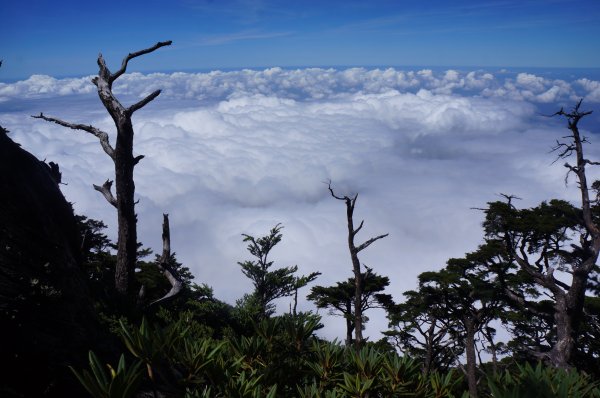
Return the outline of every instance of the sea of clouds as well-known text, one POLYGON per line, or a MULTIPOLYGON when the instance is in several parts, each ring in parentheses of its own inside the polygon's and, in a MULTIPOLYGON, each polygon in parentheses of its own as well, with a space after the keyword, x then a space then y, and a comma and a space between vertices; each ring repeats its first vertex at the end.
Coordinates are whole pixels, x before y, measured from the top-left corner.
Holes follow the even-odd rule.
MULTIPOLYGON (((277 266, 298 265, 301 273, 322 272, 316 284, 328 285, 352 276, 346 241, 345 204, 332 198, 326 186, 329 180, 338 196, 359 193, 354 220, 366 220, 356 243, 386 232, 390 234, 361 253, 361 262, 391 279, 390 293, 401 300, 402 292, 416 287, 418 273, 441 268, 448 259, 475 250, 482 241, 482 213, 479 209, 502 193, 519 195, 523 207, 554 197, 577 201, 576 184, 564 185, 565 170, 549 151, 556 140, 567 134, 564 120, 544 116, 563 107, 570 108, 583 96, 584 108, 596 110, 600 103, 600 82, 588 76, 568 74, 564 78, 502 70, 488 71, 369 69, 272 69, 261 70, 215 71, 207 73, 126 74, 115 83, 114 91, 126 106, 157 89, 164 90, 158 98, 134 115, 135 153, 146 156, 135 169, 140 241, 159 252, 161 213, 170 213, 173 249, 194 274, 197 282, 212 286, 217 297, 231 303, 253 289, 236 263, 250 258, 240 234, 264 235, 276 224, 282 222, 284 238, 271 255, 277 266)), ((92 186, 113 177, 113 166, 95 137, 29 117, 41 113, 72 122, 91 124, 110 133, 115 129, 98 99, 89 77, 60 79, 36 74, 25 80, 0 84, 0 123, 11 132, 10 137, 38 157, 59 163, 64 176, 62 190, 77 212, 107 222, 111 238, 115 238, 116 213, 92 186)), ((374 311, 365 333, 374 339, 388 326, 382 312, 374 311)), ((323 335, 330 338, 344 336, 344 321, 326 316, 323 335)), ((600 121, 596 112, 581 123, 583 130, 594 144, 600 121)), ((600 159, 599 145, 586 146, 590 159, 600 159)), ((288 311, 290 299, 279 301, 279 312, 288 311)), ((298 304, 301 310, 316 309, 304 299, 298 304)))

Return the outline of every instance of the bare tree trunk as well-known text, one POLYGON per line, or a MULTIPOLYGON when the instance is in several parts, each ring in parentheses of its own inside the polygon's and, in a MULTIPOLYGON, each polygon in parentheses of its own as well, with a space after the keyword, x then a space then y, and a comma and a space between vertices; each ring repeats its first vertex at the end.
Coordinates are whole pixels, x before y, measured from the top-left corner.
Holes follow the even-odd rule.
MULTIPOLYGON (((349 316, 345 316, 346 324, 346 346, 350 346, 353 342, 353 336, 354 324, 352 320, 349 316)), ((352 312, 352 306, 351 301, 347 301, 346 304, 347 314, 351 314, 352 312)))
POLYGON ((117 100, 112 91, 112 85, 116 79, 125 73, 129 61, 134 58, 152 52, 161 47, 170 45, 171 41, 157 43, 152 47, 129 54, 123 59, 121 67, 117 72, 111 74, 101 54, 98 58, 99 74, 91 80, 96 85, 99 97, 107 111, 113 119, 117 132, 116 144, 114 148, 110 144, 108 134, 90 125, 68 123, 56 118, 47 117, 42 114, 33 117, 56 123, 72 129, 85 131, 98 137, 103 150, 114 161, 116 189, 116 199, 111 192, 112 181, 108 180, 101 186, 94 185, 95 189, 101 193, 111 205, 117 209, 118 221, 117 263, 115 273, 115 289, 123 296, 137 291, 134 285, 135 281, 134 277, 137 251, 137 220, 135 212, 135 187, 133 173, 135 165, 142 159, 143 155, 133 157, 133 144, 134 132, 131 119, 134 112, 140 109, 156 98, 161 91, 157 90, 138 102, 126 108, 117 100))
POLYGON ((133 145, 133 129, 130 120, 126 120, 118 131, 115 150, 115 175, 118 223, 117 262, 115 277, 115 286, 118 292, 126 294, 131 286, 135 283, 134 276, 137 253, 137 221, 135 211, 135 185, 133 175, 134 170, 133 145))
POLYGON ((465 343, 466 354, 467 370, 467 377, 469 389, 469 394, 471 398, 477 398, 477 389, 476 366, 475 339, 475 322, 471 319, 466 318, 464 322, 466 330, 465 343))
POLYGON ((161 303, 172 298, 181 292, 183 288, 183 284, 178 274, 169 266, 169 261, 171 257, 170 240, 170 231, 168 214, 163 214, 162 238, 163 242, 163 249, 162 254, 158 262, 158 266, 160 270, 171 285, 171 290, 161 298, 151 303, 150 305, 161 303))
POLYGON ((555 295, 554 316, 557 339, 549 355, 550 362, 555 366, 561 368, 569 367, 575 347, 575 341, 574 337, 578 331, 583 312, 583 308, 588 279, 598 258, 600 251, 600 228, 594 221, 588 187, 586 172, 586 165, 600 165, 600 162, 591 161, 584 157, 583 144, 587 142, 586 138, 581 136, 578 127, 579 120, 593 112, 589 111, 580 111, 581 99, 570 113, 566 113, 562 109, 554 115, 566 116, 571 134, 572 143, 557 143, 555 150, 561 150, 558 158, 565 158, 575 151, 576 158, 576 166, 565 163, 565 167, 576 175, 581 196, 583 222, 585 230, 581 235, 580 240, 585 257, 579 264, 572 264, 572 281, 570 286, 562 286, 554 278, 551 271, 545 280, 555 283, 560 289, 554 289, 555 295), (564 288, 567 294, 563 294, 564 288))
POLYGON ((329 182, 329 190, 332 196, 336 199, 344 201, 346 206, 346 210, 348 234, 347 240, 352 263, 355 283, 354 308, 354 325, 355 337, 354 342, 356 349, 360 349, 363 342, 362 332, 363 328, 362 302, 363 286, 363 281, 358 253, 366 248, 374 242, 389 235, 387 234, 381 235, 370 239, 357 247, 353 241, 356 235, 364 225, 364 220, 360 222, 359 226, 355 229, 353 219, 353 213, 358 194, 351 198, 347 196, 340 197, 336 196, 329 182))
MULTIPOLYGON (((360 266, 360 262, 358 258, 357 252, 353 242, 354 238, 353 234, 349 232, 348 242, 353 268, 355 282, 354 311, 355 345, 358 349, 361 345, 363 341, 363 337, 362 333, 363 327, 362 300, 363 290, 363 284, 360 266)), ((353 232, 352 213, 348 212, 348 230, 353 232)))
POLYGON ((432 366, 433 358, 434 343, 433 333, 435 329, 436 323, 433 319, 428 329, 427 334, 425 337, 425 341, 426 353, 423 366, 423 374, 426 378, 430 374, 432 366))
POLYGON ((484 334, 486 338, 490 345, 492 357, 492 364, 493 372, 495 375, 498 371, 498 366, 497 368, 498 363, 497 354, 497 346, 495 342, 494 341, 493 335, 491 331, 487 326, 484 330, 484 334))
POLYGON ((553 366, 564 369, 568 368, 574 348, 575 342, 573 336, 573 318, 569 315, 569 311, 566 300, 566 297, 562 296, 557 298, 554 307, 554 318, 556 330, 556 340, 549 354, 549 359, 553 366))

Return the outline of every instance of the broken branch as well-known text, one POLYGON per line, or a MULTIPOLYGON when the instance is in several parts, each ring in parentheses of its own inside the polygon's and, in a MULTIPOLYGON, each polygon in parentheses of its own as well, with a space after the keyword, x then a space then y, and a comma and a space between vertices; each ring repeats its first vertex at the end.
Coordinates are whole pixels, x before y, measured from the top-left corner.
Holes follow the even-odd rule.
POLYGON ((116 208, 117 208, 117 201, 115 197, 113 195, 111 191, 111 186, 112 188, 113 181, 107 179, 105 183, 101 186, 100 186, 93 184, 94 189, 98 191, 103 194, 103 195, 110 204, 116 208))
POLYGON ((180 293, 183 288, 183 284, 175 271, 171 269, 168 262, 171 256, 170 243, 170 232, 168 214, 163 214, 163 230, 162 234, 163 244, 163 251, 158 263, 157 264, 160 270, 172 286, 169 292, 161 298, 152 302, 149 306, 159 303, 171 298, 180 293))

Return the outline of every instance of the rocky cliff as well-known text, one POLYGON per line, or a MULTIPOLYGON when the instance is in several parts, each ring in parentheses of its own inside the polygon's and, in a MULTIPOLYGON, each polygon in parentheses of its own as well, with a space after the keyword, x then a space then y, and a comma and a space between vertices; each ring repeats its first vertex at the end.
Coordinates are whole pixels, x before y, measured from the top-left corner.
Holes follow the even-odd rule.
POLYGON ((0 396, 66 396, 64 380, 71 379, 66 364, 78 364, 87 351, 94 332, 92 303, 80 265, 80 240, 72 208, 59 190, 60 174, 56 165, 43 163, 10 139, 5 129, 0 126, 0 327, 2 339, 0 350, 4 369, 0 374, 0 396))

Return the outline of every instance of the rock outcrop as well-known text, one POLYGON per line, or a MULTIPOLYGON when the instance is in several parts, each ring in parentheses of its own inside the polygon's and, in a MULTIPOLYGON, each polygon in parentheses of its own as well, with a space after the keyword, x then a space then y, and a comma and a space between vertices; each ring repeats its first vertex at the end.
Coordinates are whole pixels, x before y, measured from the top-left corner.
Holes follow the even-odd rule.
POLYGON ((60 174, 57 165, 44 163, 12 141, 4 128, 0 127, 0 327, 2 339, 0 350, 4 369, 0 374, 0 396, 74 396, 67 393, 65 381, 71 379, 67 365, 79 365, 93 339, 94 319, 92 303, 84 275, 80 267, 80 240, 76 222, 71 205, 66 201, 59 188, 60 174))

